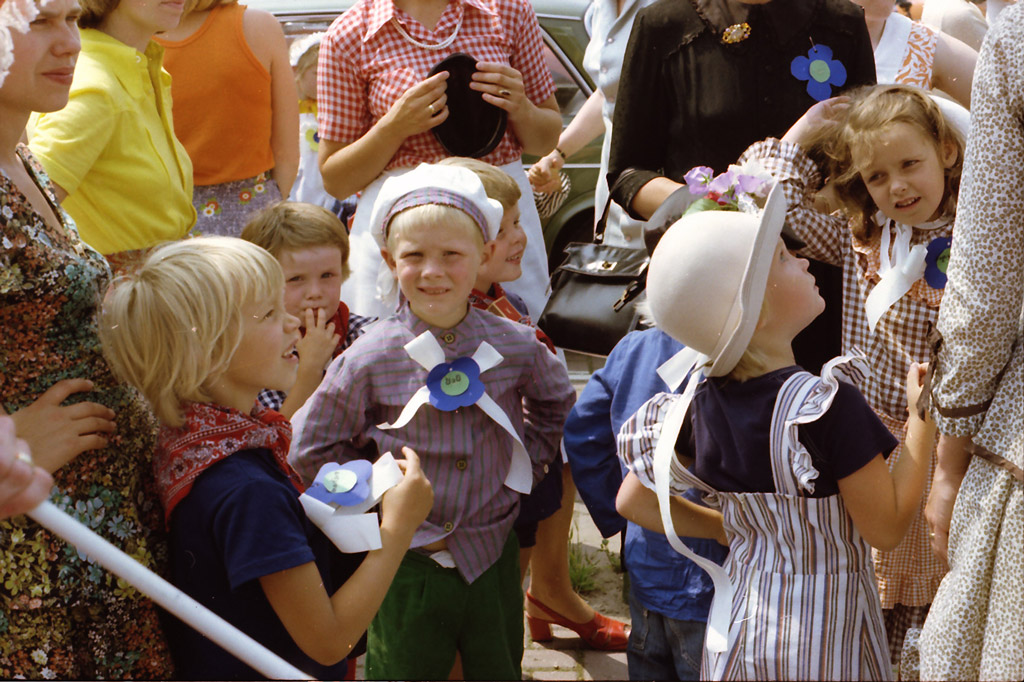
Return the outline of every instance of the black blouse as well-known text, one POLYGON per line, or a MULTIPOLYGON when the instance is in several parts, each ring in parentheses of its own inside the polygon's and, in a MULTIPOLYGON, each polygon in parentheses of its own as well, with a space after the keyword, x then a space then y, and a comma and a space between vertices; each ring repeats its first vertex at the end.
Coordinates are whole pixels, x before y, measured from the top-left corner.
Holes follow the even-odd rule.
POLYGON ((752 5, 747 20, 752 29, 748 39, 727 46, 698 13, 690 0, 659 0, 638 13, 626 50, 615 110, 608 179, 613 198, 635 218, 643 219, 628 208, 638 190, 653 178, 663 176, 682 183, 685 172, 700 164, 722 172, 752 143, 770 136, 780 137, 815 101, 807 92, 807 83, 791 74, 790 63, 816 45, 829 47, 848 72, 844 88, 875 83, 873 53, 861 8, 846 0, 774 0, 764 5, 752 5))

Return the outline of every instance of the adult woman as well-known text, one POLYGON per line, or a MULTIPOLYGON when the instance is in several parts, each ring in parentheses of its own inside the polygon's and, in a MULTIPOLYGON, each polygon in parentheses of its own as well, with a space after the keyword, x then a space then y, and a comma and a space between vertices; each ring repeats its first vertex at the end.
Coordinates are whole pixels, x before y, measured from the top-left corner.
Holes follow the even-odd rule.
MULTIPOLYGON (((861 10, 845 0, 661 0, 638 13, 626 52, 614 119, 615 132, 610 153, 608 180, 613 198, 634 218, 647 219, 684 180, 684 176, 693 166, 704 165, 723 172, 749 144, 766 137, 781 135, 819 98, 835 94, 834 88, 874 83, 874 62, 861 10), (821 63, 821 70, 793 73, 793 63, 821 63)), ((797 337, 794 348, 801 366, 813 371, 839 352, 841 284, 837 269, 813 263, 812 268, 828 304, 827 311, 797 337)))
POLYGON ((529 242, 523 260, 523 276, 506 288, 524 299, 534 320, 540 317, 548 293, 547 262, 539 220, 520 160, 521 152, 545 154, 554 147, 561 125, 551 77, 543 61, 542 36, 532 9, 526 0, 360 0, 333 24, 322 41, 318 71, 318 103, 321 172, 326 190, 339 199, 363 190, 351 234, 353 275, 343 288, 343 298, 355 313, 382 315, 392 312, 376 300, 376 281, 381 258, 368 232, 369 213, 378 189, 385 177, 425 162, 435 162, 448 155, 430 131, 447 119, 446 71, 427 77, 432 67, 445 57, 461 51, 479 60, 470 87, 482 94, 483 101, 507 112, 508 127, 498 146, 481 160, 500 166, 517 180, 524 195, 518 205, 529 242))
POLYGON ((174 135, 169 76, 161 67, 163 49, 150 40, 155 33, 175 27, 180 19, 183 3, 173 0, 81 0, 82 52, 72 85, 69 104, 59 111, 34 116, 29 144, 56 186, 56 194, 78 225, 83 240, 106 256, 116 270, 131 266, 143 251, 160 242, 184 237, 196 219, 192 204, 192 167, 186 151, 174 135))
MULTIPOLYGON (((583 65, 596 85, 594 92, 560 136, 557 148, 531 167, 529 175, 531 182, 538 191, 551 191, 557 187, 558 173, 567 159, 600 134, 604 133, 600 170, 595 193, 595 223, 600 219, 602 211, 609 198, 608 186, 606 178, 612 137, 612 119, 626 45, 637 13, 655 0, 596 0, 588 7, 584 19, 590 38, 584 57, 583 65)), ((642 237, 642 222, 630 218, 618 204, 613 203, 610 208, 604 234, 604 243, 635 248, 644 248, 642 237)))
POLYGON ((1008 8, 990 29, 979 60, 972 100, 972 112, 954 240, 947 270, 948 280, 938 319, 932 411, 941 434, 936 471, 926 510, 935 549, 944 557, 948 538, 949 571, 938 589, 921 636, 921 680, 1024 679, 1024 581, 1020 580, 1024 556, 1024 342, 1020 324, 1024 295, 1024 182, 1019 169, 1024 157, 1024 5, 1008 8))
MULTIPOLYGON (((75 0, 35 1, 43 6, 25 34, 13 32, 14 64, 0 91, 0 326, 0 365, 5 369, 0 389, 3 411, 12 415, 19 436, 29 443, 38 465, 51 472, 58 490, 51 499, 148 567, 159 567, 165 554, 159 506, 154 503, 149 457, 155 440, 155 423, 139 395, 116 381, 101 354, 97 333, 97 315, 110 273, 104 258, 81 241, 72 221, 60 207, 46 175, 19 139, 32 111, 49 112, 65 106, 80 45, 76 23, 79 13, 75 0)), ((27 518, 17 517, 0 521, 0 576, 0 678, 23 676, 30 679, 161 678, 170 676, 170 661, 153 604, 27 518)), ((33 0, 7 0, 36 9, 33 0)))
POLYGON ((198 214, 196 229, 199 233, 237 236, 252 215, 288 196, 298 168, 298 99, 283 29, 271 12, 244 7, 235 0, 192 0, 180 24, 156 40, 165 50, 164 66, 171 75, 175 131, 188 152, 193 165, 194 193, 193 204, 198 214))

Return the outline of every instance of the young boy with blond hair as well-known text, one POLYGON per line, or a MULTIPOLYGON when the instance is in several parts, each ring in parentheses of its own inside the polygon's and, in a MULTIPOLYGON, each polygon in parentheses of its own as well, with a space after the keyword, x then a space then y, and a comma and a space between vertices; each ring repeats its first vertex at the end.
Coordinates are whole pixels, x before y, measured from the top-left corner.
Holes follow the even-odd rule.
MULTIPOLYGON (((278 413, 257 404, 256 395, 263 387, 284 388, 294 381, 297 362, 292 352, 298 339, 298 320, 284 311, 282 269, 266 250, 237 238, 205 237, 166 244, 153 251, 135 275, 118 279, 105 302, 101 338, 105 354, 118 376, 143 392, 162 424, 153 461, 153 473, 169 530, 171 581, 186 593, 315 679, 350 679, 363 634, 381 602, 418 526, 431 508, 433 496, 415 453, 406 448, 403 480, 383 495, 380 548, 365 554, 341 554, 306 514, 299 498, 304 486, 287 461, 291 431, 288 421, 278 413)), ((168 624, 168 639, 180 679, 257 679, 258 673, 201 634, 176 621, 168 624)))
POLYGON ((313 204, 285 201, 268 208, 249 221, 241 233, 241 238, 264 248, 279 261, 285 276, 285 310, 300 319, 302 337, 296 346, 299 360, 296 382, 288 392, 268 389, 261 392, 258 399, 263 406, 279 411, 290 418, 319 385, 327 364, 358 338, 375 319, 352 314, 340 299, 340 287, 350 274, 348 265, 349 247, 347 232, 339 218, 329 210, 313 204))
POLYGON ((370 457, 406 444, 420 453, 424 471, 435 487, 435 505, 418 531, 369 634, 366 674, 369 679, 446 679, 459 652, 467 679, 520 679, 523 648, 522 596, 516 538, 512 531, 521 492, 529 492, 557 456, 562 426, 575 397, 564 368, 527 327, 470 307, 468 300, 481 266, 489 261, 502 213, 501 204, 488 198, 479 179, 467 169, 426 164, 384 183, 373 209, 373 233, 406 301, 397 313, 378 323, 331 365, 321 386, 294 418, 295 436, 290 460, 304 477, 311 478, 324 462, 370 457))

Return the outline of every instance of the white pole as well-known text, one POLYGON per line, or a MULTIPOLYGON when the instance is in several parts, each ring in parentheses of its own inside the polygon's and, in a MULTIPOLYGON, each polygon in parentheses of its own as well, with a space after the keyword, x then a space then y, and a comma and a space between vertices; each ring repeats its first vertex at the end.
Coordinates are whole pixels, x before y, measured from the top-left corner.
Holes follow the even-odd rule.
POLYGON ((308 680, 313 678, 294 667, 238 629, 132 558, 84 525, 49 502, 45 501, 28 514, 32 519, 75 546, 80 551, 132 585, 186 623, 262 674, 271 679, 308 680))

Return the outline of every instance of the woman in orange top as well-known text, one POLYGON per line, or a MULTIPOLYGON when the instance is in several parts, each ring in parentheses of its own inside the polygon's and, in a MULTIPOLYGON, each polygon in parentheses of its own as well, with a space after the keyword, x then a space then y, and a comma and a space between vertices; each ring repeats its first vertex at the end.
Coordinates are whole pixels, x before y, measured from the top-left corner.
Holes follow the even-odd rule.
POLYGON ((268 12, 239 5, 236 0, 191 0, 188 10, 178 27, 161 35, 160 43, 165 49, 165 67, 172 75, 174 130, 192 158, 194 178, 193 203, 198 214, 196 232, 238 236, 251 214, 288 196, 297 171, 299 159, 297 94, 284 34, 275 17, 268 12))

